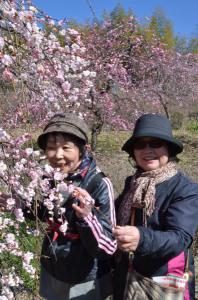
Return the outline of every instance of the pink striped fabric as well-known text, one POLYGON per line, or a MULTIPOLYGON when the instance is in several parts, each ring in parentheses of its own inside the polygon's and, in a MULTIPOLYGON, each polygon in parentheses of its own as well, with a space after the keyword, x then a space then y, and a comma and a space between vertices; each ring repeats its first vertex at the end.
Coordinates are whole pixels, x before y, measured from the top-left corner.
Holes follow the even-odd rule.
POLYGON ((115 210, 114 201, 114 194, 113 187, 110 181, 106 176, 105 178, 102 179, 106 182, 108 188, 108 192, 110 201, 110 214, 111 222, 115 228, 116 222, 115 210))
POLYGON ((111 254, 113 254, 115 251, 117 247, 117 244, 115 240, 113 241, 105 235, 103 230, 101 226, 96 217, 91 212, 85 219, 92 231, 98 243, 98 247, 101 249, 103 249, 106 253, 111 254))
MULTIPOLYGON (((104 230, 102 226, 98 220, 97 217, 91 213, 86 217, 84 219, 87 223, 91 229, 98 243, 98 247, 103 250, 107 253, 111 255, 115 252, 117 248, 117 244, 116 240, 113 240, 107 236, 105 234, 104 230)), ((103 178, 108 188, 108 192, 110 204, 110 221, 112 225, 112 227, 115 227, 116 221, 115 216, 114 201, 114 197, 113 188, 111 183, 108 178, 103 178)))

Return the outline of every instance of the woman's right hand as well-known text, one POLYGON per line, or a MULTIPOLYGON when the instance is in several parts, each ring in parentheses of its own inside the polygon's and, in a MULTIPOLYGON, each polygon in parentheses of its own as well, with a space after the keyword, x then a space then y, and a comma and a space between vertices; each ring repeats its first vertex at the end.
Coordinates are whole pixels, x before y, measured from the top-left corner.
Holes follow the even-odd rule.
POLYGON ((137 249, 140 239, 140 234, 138 228, 134 226, 116 226, 114 230, 113 229, 114 236, 117 240, 118 248, 123 251, 126 252, 133 252, 137 249))
POLYGON ((90 195, 86 190, 79 187, 77 187, 74 189, 73 196, 80 201, 79 205, 73 204, 72 205, 72 206, 76 213, 76 216, 79 218, 84 218, 88 216, 91 212, 95 202, 90 195))

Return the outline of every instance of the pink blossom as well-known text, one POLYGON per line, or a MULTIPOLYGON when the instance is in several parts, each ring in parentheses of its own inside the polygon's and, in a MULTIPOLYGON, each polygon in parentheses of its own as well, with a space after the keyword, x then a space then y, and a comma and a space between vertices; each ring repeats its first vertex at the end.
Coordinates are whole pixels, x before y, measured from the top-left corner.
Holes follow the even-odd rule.
POLYGON ((48 210, 53 210, 54 209, 54 205, 51 200, 52 199, 45 199, 44 202, 45 207, 46 206, 48 210))
POLYGON ((59 26, 63 26, 65 22, 64 20, 59 20, 58 23, 59 26))
POLYGON ((62 215, 63 214, 65 213, 66 209, 67 208, 61 207, 60 207, 58 211, 58 213, 62 215))
POLYGON ((66 81, 61 84, 63 85, 61 85, 64 92, 64 93, 68 93, 70 91, 71 85, 68 81, 66 81))
POLYGON ((55 171, 54 174, 54 180, 59 181, 63 180, 65 178, 65 174, 59 171, 55 171))
POLYGON ((1 128, 0 129, 0 142, 5 142, 10 140, 10 136, 6 133, 6 131, 1 128))
POLYGON ((27 157, 31 155, 33 152, 33 148, 27 148, 24 150, 26 155, 27 155, 27 157))
MULTIPOLYGON (((10 288, 6 285, 2 287, 2 289, 0 299, 3 300, 9 300, 14 299, 14 295, 10 288)), ((4 281, 3 284, 5 284, 4 281)))
POLYGON ((2 172, 2 173, 7 170, 7 165, 2 161, 0 161, 0 172, 2 172))
POLYGON ((37 11, 38 11, 36 7, 32 6, 29 6, 30 11, 34 12, 32 13, 37 13, 37 11))
MULTIPOLYGON (((61 83, 63 83, 65 79, 64 77, 64 73, 61 71, 59 71, 57 77, 56 75, 56 80, 61 83)), ((66 85, 62 85, 63 89, 66 88, 66 85)))
POLYGON ((22 209, 21 208, 17 208, 14 210, 15 216, 17 221, 21 223, 25 221, 25 220, 22 209))
POLYGON ((8 233, 6 236, 6 243, 9 244, 14 244, 15 242, 15 237, 13 233, 8 233))
POLYGON ((28 264, 29 264, 31 260, 32 260, 34 256, 33 253, 29 252, 28 252, 24 254, 23 257, 25 263, 28 264))
POLYGON ((23 263, 23 267, 26 271, 26 272, 30 274, 33 279, 36 272, 36 270, 32 265, 26 264, 24 261, 23 263))
POLYGON ((1 36, 0 38, 0 50, 2 50, 5 44, 4 40, 1 36))
POLYGON ((64 233, 66 233, 68 227, 68 223, 66 220, 59 228, 60 231, 64 233))
POLYGON ((53 173, 53 169, 54 171, 53 166, 52 168, 49 164, 45 164, 44 168, 46 173, 49 175, 52 175, 53 173))
POLYGON ((35 170, 31 170, 29 173, 30 176, 33 182, 37 182, 40 178, 40 176, 41 174, 35 170))
POLYGON ((2 58, 2 63, 6 66, 7 66, 11 65, 13 61, 12 60, 11 56, 7 54, 4 54, 2 58))
POLYGON ((69 187, 66 183, 62 182, 58 184, 56 189, 57 189, 58 192, 63 193, 64 192, 68 192, 69 187))
POLYGON ((70 34, 76 36, 80 34, 75 30, 70 28, 66 30, 70 33, 70 34))
POLYGON ((90 75, 90 71, 88 70, 84 71, 83 70, 83 74, 86 78, 87 77, 90 75))
POLYGON ((6 68, 5 68, 2 74, 2 78, 6 81, 11 81, 14 77, 14 75, 6 68))
POLYGON ((14 206, 16 202, 15 199, 11 198, 8 198, 6 202, 7 204, 7 208, 10 209, 14 206))
POLYGON ((66 31, 67 30, 63 29, 59 31, 59 34, 63 36, 66 35, 66 31))
POLYGON ((38 64, 37 68, 37 72, 41 74, 44 74, 45 70, 43 66, 44 65, 38 64))

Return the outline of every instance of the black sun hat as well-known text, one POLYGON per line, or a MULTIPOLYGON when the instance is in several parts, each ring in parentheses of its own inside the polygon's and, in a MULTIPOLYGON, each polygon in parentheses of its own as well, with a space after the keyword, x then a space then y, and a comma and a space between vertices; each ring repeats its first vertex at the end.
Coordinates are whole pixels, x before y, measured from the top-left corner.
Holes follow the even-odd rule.
POLYGON ((144 114, 136 121, 134 130, 132 135, 125 143, 122 148, 122 150, 127 152, 127 153, 131 154, 133 148, 134 142, 138 139, 142 137, 151 137, 158 138, 165 141, 170 145, 171 149, 171 153, 175 155, 183 151, 183 144, 178 140, 173 137, 171 125, 170 121, 164 116, 157 114, 144 114))
POLYGON ((42 134, 40 134, 37 140, 38 146, 42 149, 46 148, 44 147, 47 134, 57 132, 69 134, 74 136, 81 140, 85 145, 88 141, 88 129, 87 125, 84 120, 80 118, 76 115, 72 113, 68 113, 66 114, 58 114, 51 118, 48 123, 45 127, 42 134))

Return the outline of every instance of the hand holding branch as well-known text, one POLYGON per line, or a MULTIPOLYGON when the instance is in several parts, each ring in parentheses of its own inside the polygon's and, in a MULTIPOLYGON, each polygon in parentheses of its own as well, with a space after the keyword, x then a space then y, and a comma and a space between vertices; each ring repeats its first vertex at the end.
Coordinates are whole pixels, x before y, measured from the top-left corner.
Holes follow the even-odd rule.
POLYGON ((79 218, 83 218, 89 215, 89 214, 94 206, 94 204, 95 202, 87 191, 81 188, 77 187, 76 187, 73 193, 73 196, 80 201, 80 205, 72 204, 72 206, 76 213, 76 216, 79 218))
POLYGON ((114 230, 113 231, 114 235, 117 240, 118 246, 119 249, 125 252, 132 252, 136 250, 138 246, 140 239, 140 234, 138 228, 134 226, 116 226, 114 230))

